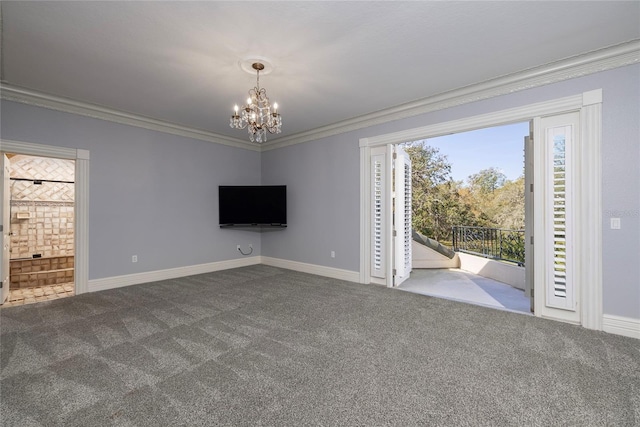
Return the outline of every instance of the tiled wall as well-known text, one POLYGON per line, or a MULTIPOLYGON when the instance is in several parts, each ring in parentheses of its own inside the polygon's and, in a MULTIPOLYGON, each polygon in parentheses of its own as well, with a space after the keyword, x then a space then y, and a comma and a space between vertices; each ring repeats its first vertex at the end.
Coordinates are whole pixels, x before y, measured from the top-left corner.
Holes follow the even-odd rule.
POLYGON ((51 159, 17 155, 10 158, 11 168, 11 217, 10 225, 11 239, 10 288, 22 288, 74 282, 74 162, 70 160, 51 159))
POLYGON ((11 181, 11 259, 32 258, 34 254, 43 257, 52 257, 74 255, 74 162, 70 160, 53 159, 24 156, 14 156, 10 159, 11 165, 11 178, 28 179, 29 181, 15 179, 11 181), (45 180, 64 181, 62 182, 50 182, 45 180))
POLYGON ((32 258, 34 254, 46 257, 74 255, 74 209, 73 202, 17 201, 11 201, 11 259, 32 258))
POLYGON ((65 257, 60 257, 37 259, 13 260, 10 264, 10 285, 11 289, 24 288, 74 282, 74 256, 67 256, 65 257))

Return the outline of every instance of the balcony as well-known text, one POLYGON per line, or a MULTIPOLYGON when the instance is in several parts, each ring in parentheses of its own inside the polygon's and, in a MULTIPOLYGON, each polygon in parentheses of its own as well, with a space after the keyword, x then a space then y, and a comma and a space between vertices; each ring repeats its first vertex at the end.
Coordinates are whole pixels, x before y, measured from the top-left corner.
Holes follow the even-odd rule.
POLYGON ((435 241, 414 231, 413 240, 413 269, 459 269, 501 282, 521 290, 525 289, 524 246, 524 231, 476 227, 458 226, 453 228, 452 239, 454 252, 435 241))
POLYGON ((495 260, 513 263, 520 267, 524 267, 525 255, 525 230, 511 230, 492 228, 461 226, 453 226, 452 233, 453 248, 455 252, 460 252, 495 260))

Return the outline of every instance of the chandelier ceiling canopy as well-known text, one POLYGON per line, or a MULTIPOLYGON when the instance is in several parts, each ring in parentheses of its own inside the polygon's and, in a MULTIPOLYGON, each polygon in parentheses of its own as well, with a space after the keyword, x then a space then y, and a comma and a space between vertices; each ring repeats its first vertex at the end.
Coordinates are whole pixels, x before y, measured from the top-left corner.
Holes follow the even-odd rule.
POLYGON ((281 116, 277 110, 278 107, 277 102, 271 105, 265 89, 260 87, 259 81, 260 71, 265 70, 265 65, 261 62, 253 62, 251 68, 256 71, 257 81, 256 86, 248 91, 249 95, 246 104, 240 109, 236 104, 230 120, 230 128, 241 129, 247 128, 251 142, 263 143, 267 141, 267 131, 272 134, 279 134, 281 131, 282 121, 281 116))

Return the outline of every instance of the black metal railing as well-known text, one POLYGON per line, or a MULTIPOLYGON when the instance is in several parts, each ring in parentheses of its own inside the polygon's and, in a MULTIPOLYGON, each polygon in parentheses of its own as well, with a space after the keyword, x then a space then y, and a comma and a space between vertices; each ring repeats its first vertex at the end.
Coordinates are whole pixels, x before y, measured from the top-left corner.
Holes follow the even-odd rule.
POLYGON ((454 251, 467 253, 493 259, 507 261, 515 263, 520 266, 524 266, 525 251, 525 234, 524 230, 511 230, 492 228, 461 226, 454 226, 452 229, 452 236, 454 251))

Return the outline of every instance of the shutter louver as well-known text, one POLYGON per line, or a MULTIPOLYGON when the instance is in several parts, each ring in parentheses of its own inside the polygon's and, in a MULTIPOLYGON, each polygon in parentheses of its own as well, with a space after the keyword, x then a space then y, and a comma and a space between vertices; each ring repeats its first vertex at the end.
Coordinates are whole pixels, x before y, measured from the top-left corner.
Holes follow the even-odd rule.
POLYGON ((404 191, 405 195, 404 200, 404 253, 405 271, 411 271, 412 247, 412 241, 411 229, 412 219, 412 199, 411 194, 412 190, 411 185, 411 163, 404 163, 404 191))
POLYGON ((553 225, 554 233, 554 296, 563 298, 567 298, 566 267, 566 194, 565 190, 566 180, 566 172, 565 139, 564 135, 555 135, 553 142, 553 169, 554 221, 553 225))
POLYGON ((411 209, 412 205, 411 190, 411 161, 409 156, 401 147, 396 146, 394 194, 395 192, 394 211, 394 228, 396 231, 395 243, 394 264, 395 273, 393 286, 398 286, 409 277, 412 266, 411 254, 412 249, 411 222, 411 209))
POLYGON ((550 191, 549 229, 551 233, 550 242, 552 246, 549 252, 553 268, 550 273, 547 296, 547 305, 557 308, 574 310, 574 299, 571 272, 570 252, 568 244, 571 240, 570 221, 571 209, 570 196, 567 192, 570 177, 571 147, 572 126, 562 126, 548 129, 548 138, 551 160, 550 164, 551 168, 549 175, 550 191))
POLYGON ((385 278, 385 196, 384 192, 385 184, 385 156, 381 154, 371 156, 372 188, 372 242, 371 275, 375 277, 385 278))

